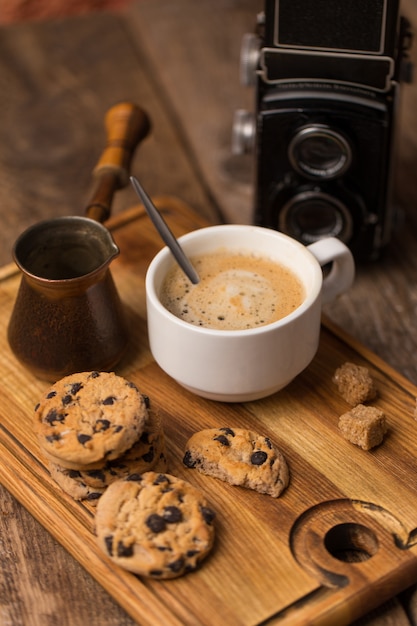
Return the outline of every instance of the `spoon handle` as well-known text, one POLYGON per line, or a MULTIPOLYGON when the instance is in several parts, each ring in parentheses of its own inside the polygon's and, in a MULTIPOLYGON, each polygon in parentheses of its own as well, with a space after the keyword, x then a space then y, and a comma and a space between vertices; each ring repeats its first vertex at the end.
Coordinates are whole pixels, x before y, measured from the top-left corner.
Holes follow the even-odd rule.
POLYGON ((164 242, 168 246, 177 262, 192 283, 196 285, 199 281, 199 277, 195 269, 183 251, 180 245, 160 213, 137 179, 131 175, 130 179, 135 190, 142 202, 149 216, 164 242))

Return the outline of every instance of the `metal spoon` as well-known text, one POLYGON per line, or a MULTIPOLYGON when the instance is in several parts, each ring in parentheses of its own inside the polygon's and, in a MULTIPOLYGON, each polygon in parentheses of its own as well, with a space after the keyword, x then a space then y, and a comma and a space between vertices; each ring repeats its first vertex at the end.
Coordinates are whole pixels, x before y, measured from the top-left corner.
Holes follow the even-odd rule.
POLYGON ((164 242, 169 248, 174 257, 181 268, 186 275, 193 284, 199 283, 199 277, 195 269, 185 254, 180 245, 156 207, 139 182, 135 177, 131 176, 130 179, 135 190, 142 202, 149 216, 164 242))

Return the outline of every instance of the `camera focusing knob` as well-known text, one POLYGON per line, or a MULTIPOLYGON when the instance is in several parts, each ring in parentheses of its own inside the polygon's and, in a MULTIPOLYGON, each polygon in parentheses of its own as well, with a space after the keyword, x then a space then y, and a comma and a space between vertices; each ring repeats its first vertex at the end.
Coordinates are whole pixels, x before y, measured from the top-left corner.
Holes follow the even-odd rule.
POLYGON ((240 109, 235 112, 233 124, 232 139, 232 152, 234 155, 238 155, 252 152, 255 142, 255 120, 253 114, 243 109, 240 109))
POLYGON ((243 36, 240 55, 240 81, 243 86, 254 86, 256 82, 256 69, 257 71, 260 55, 260 39, 255 33, 248 33, 243 36))

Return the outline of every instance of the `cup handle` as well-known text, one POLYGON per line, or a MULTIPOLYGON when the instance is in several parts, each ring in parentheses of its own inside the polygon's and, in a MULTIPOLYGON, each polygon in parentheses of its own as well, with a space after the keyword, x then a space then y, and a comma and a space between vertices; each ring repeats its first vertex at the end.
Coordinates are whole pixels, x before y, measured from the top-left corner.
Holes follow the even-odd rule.
POLYGON ((307 247, 322 267, 328 263, 333 263, 328 275, 324 277, 322 291, 322 300, 323 304, 334 300, 337 296, 346 291, 350 288, 353 282, 355 273, 355 266, 352 254, 348 247, 340 240, 334 237, 329 237, 317 241, 307 247))

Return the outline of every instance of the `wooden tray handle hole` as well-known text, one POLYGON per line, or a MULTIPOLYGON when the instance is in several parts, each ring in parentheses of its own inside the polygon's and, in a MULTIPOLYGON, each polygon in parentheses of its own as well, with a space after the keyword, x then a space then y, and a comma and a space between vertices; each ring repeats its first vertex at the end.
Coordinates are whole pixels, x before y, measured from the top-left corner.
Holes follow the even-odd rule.
POLYGON ((324 544, 328 552, 335 558, 341 561, 353 563, 366 561, 376 554, 378 550, 378 540, 374 532, 365 526, 355 523, 342 523, 331 528, 326 534, 324 540, 324 544))

